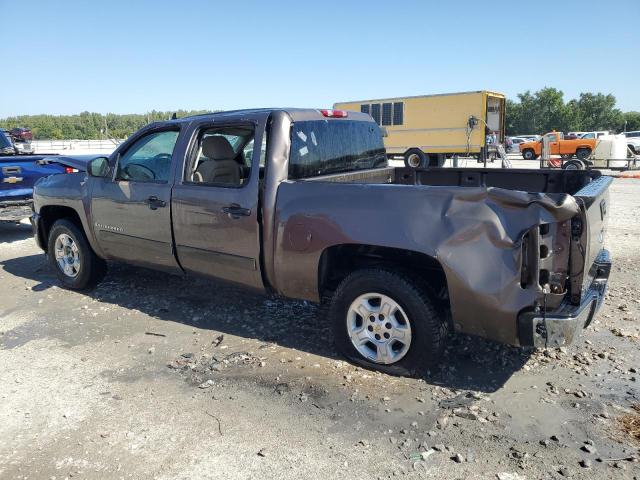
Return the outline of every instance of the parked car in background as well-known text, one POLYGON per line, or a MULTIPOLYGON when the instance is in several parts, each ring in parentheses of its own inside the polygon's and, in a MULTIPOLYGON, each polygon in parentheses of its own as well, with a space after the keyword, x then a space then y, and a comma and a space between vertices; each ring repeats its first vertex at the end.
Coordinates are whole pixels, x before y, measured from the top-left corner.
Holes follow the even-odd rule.
POLYGON ((4 130, 0 130, 0 155, 12 155, 17 153, 14 146, 13 142, 10 136, 4 130))
POLYGON ((8 132, 13 142, 16 153, 21 154, 34 154, 34 149, 32 145, 32 141, 33 137, 31 129, 19 127, 21 128, 13 128, 8 132))
POLYGON ((511 137, 511 141, 512 143, 510 147, 507 152, 508 153, 518 153, 520 152, 519 145, 528 141, 530 140, 524 138, 518 137, 511 137))
MULTIPOLYGON (((582 138, 570 140, 564 139, 563 132, 550 132, 544 135, 548 140, 551 155, 560 155, 565 157, 574 155, 581 160, 588 158, 591 153, 595 148, 596 140, 588 138, 582 138)), ((538 141, 521 143, 519 147, 524 159, 528 160, 532 160, 537 158, 541 155, 543 139, 538 141)))
POLYGON ((627 139, 627 143, 628 147, 634 155, 640 155, 640 131, 630 131, 623 133, 627 139))
POLYGON ((348 358, 361 365, 393 374, 420 374, 440 360, 448 328, 514 345, 555 347, 571 342, 592 319, 603 300, 612 261, 603 244, 607 222, 608 187, 613 180, 597 171, 512 170, 506 175, 498 169, 448 168, 395 168, 388 165, 380 129, 369 114, 332 110, 294 109, 259 109, 215 113, 150 124, 128 138, 111 156, 94 158, 87 165, 87 174, 53 175, 35 184, 33 232, 63 287, 79 290, 94 286, 105 276, 108 259, 170 272, 219 279, 285 297, 320 302, 326 307, 318 320, 332 326, 336 347, 348 358))
POLYGON ((18 128, 14 128, 10 130, 10 133, 16 143, 20 143, 31 142, 33 138, 32 131, 28 128, 24 128, 20 127, 18 128))
POLYGON ((539 135, 518 135, 515 137, 524 139, 528 141, 537 141, 541 139, 541 136, 539 135))
POLYGON ((579 138, 584 139, 596 139, 606 135, 611 135, 610 131, 594 131, 590 132, 584 132, 581 136, 580 134, 579 138))
MULTIPOLYGON (((81 159, 71 159, 60 156, 40 156, 16 155, 13 145, 4 149, 0 148, 0 221, 19 221, 30 216, 32 212, 32 204, 33 186, 38 179, 55 174, 77 172, 85 166, 81 159)), ((0 131, 0 146, 11 142, 4 133, 0 131)))

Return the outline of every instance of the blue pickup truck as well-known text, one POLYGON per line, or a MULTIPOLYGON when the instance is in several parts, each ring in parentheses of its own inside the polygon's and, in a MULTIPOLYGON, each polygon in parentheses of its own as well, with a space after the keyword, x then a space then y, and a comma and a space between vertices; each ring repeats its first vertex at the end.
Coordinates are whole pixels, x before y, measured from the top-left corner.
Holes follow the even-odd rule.
MULTIPOLYGON (((86 163, 93 156, 81 157, 70 157, 55 155, 17 155, 11 148, 0 150, 0 221, 19 221, 30 216, 32 212, 32 199, 34 183, 39 179, 50 175, 76 172, 84 169, 86 163)), ((13 145, 3 132, 0 132, 0 146, 4 144, 3 140, 7 141, 9 145, 13 145)))

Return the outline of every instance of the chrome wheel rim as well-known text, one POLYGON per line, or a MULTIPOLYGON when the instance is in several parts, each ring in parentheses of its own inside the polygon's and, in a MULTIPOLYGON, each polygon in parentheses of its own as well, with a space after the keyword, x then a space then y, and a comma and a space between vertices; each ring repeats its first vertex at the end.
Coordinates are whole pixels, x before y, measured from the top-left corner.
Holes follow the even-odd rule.
POLYGON ((400 305, 390 297, 382 294, 372 292, 360 296, 353 301, 348 310, 347 317, 347 331, 353 345, 360 354, 368 360, 378 364, 392 364, 398 362, 408 353, 411 343, 412 331, 409 319, 400 305))
POLYGON ((54 249, 54 253, 57 264, 60 270, 67 276, 74 279, 79 273, 81 265, 80 260, 80 254, 76 243, 71 236, 64 234, 60 234, 56 239, 54 249))
POLYGON ((420 157, 416 154, 412 154, 408 156, 407 162, 410 167, 414 168, 418 168, 420 165, 420 157))

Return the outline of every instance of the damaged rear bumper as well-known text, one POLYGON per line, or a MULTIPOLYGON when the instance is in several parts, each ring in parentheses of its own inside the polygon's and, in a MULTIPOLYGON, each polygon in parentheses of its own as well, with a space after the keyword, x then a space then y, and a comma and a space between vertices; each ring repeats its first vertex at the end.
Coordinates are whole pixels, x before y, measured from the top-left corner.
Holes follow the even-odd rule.
POLYGON ((590 324, 600 307, 606 293, 611 265, 611 259, 609 251, 603 249, 595 260, 594 265, 595 276, 589 288, 583 295, 580 305, 574 305, 566 301, 555 310, 543 315, 541 311, 535 312, 522 312, 518 319, 518 332, 521 346, 546 347, 558 347, 572 343, 579 335, 581 330, 590 324))

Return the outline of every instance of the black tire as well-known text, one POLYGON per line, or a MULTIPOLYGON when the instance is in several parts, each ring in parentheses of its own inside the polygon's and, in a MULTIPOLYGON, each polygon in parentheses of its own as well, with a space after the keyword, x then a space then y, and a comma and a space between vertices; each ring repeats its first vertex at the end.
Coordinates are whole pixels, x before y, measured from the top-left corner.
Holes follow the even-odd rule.
POLYGON ((425 153, 421 149, 417 148, 412 148, 405 152, 404 157, 404 161, 405 167, 412 168, 426 168, 429 164, 429 159, 425 153))
POLYGON ((562 165, 562 169, 567 170, 583 170, 585 169, 585 165, 582 161, 578 160, 573 160, 566 162, 562 165))
POLYGON ((523 159, 528 160, 534 160, 538 158, 533 149, 525 149, 522 153, 523 159))
POLYGON ((353 272, 342 281, 329 301, 328 316, 332 326, 335 344, 339 352, 354 363, 369 369, 377 370, 391 375, 410 376, 419 376, 440 361, 447 333, 447 325, 445 313, 438 308, 428 287, 421 285, 419 281, 397 272, 379 268, 368 268, 353 272), (371 292, 388 296, 398 304, 406 314, 408 323, 411 328, 411 340, 406 354, 395 363, 387 364, 377 363, 368 359, 356 349, 350 338, 347 324, 348 312, 351 305, 358 297, 371 292))
POLYGON ((64 287, 73 290, 83 290, 95 287, 105 276, 107 269, 106 262, 97 256, 90 246, 83 231, 77 225, 71 221, 66 219, 60 219, 53 224, 49 233, 48 242, 48 259, 51 266, 55 271, 58 278, 64 287), (56 248, 56 240, 63 234, 71 237, 77 248, 80 266, 75 276, 70 276, 65 273, 58 263, 55 252, 56 248))
POLYGON ((576 152, 576 157, 580 160, 585 160, 589 157, 591 153, 591 149, 587 148, 578 148, 576 152))

